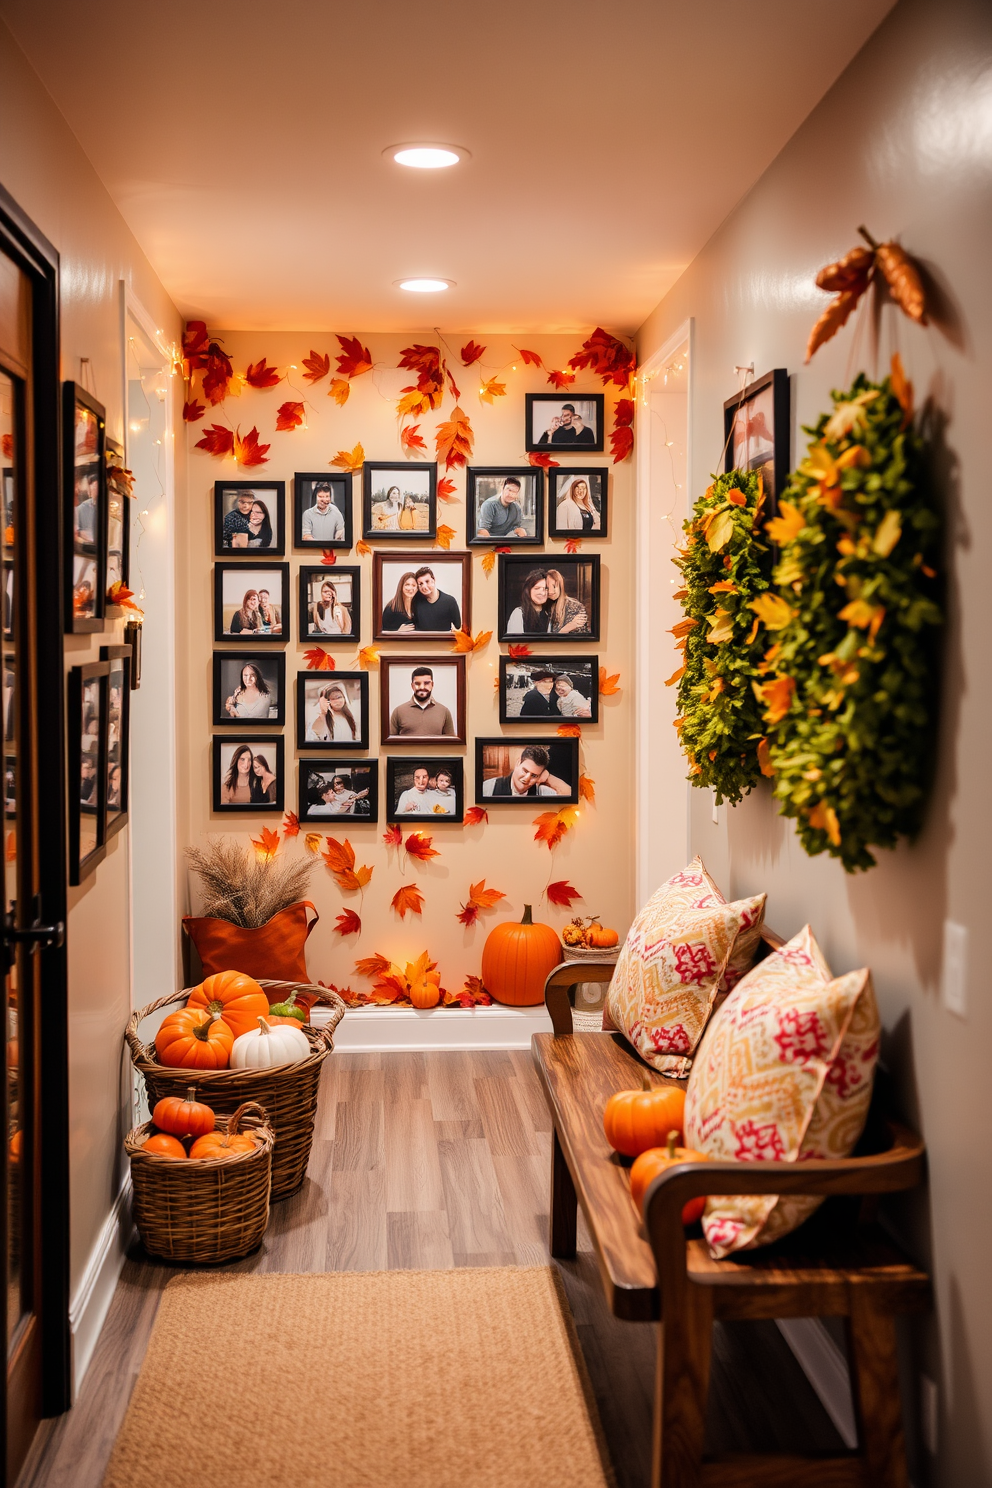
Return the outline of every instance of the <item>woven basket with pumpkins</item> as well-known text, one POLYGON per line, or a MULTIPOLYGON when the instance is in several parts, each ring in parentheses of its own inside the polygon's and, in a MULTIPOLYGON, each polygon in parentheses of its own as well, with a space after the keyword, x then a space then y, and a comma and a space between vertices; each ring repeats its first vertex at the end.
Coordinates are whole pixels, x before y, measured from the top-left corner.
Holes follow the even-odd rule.
POLYGON ((333 1032, 345 1011, 345 1003, 337 994, 309 984, 256 979, 231 970, 210 976, 197 986, 156 1001, 134 1012, 124 1032, 135 1068, 144 1078, 150 1106, 167 1096, 183 1095, 192 1082, 212 1108, 230 1110, 249 1100, 265 1107, 275 1139, 272 1167, 272 1199, 287 1197, 303 1184, 310 1155, 322 1064, 333 1048, 333 1032), (162 1009, 170 1009, 150 1044, 144 1044, 137 1034, 142 1021, 162 1009), (307 1023, 308 1007, 318 1003, 332 1010, 327 1024, 317 1030, 307 1023))
POLYGON ((576 917, 565 926, 562 932, 562 939, 566 961, 615 962, 619 954, 619 939, 617 931, 601 924, 598 915, 584 918, 576 917))

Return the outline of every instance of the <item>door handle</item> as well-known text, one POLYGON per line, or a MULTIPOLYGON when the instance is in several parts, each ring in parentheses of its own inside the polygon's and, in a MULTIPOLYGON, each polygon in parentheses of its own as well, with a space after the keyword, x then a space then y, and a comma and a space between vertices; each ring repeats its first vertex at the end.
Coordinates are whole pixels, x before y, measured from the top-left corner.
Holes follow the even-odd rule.
POLYGON ((33 951, 40 948, 61 947, 64 942, 64 922, 59 921, 52 925, 42 925, 35 922, 32 926, 22 929, 18 929, 8 926, 4 928, 2 939, 8 944, 27 943, 33 951))

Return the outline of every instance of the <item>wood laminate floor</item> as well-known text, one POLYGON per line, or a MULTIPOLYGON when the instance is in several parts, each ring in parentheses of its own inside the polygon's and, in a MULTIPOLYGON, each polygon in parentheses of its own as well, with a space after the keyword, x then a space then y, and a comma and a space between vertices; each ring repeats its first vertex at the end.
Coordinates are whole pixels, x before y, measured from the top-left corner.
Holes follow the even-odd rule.
MULTIPOLYGON (((551 1124, 527 1051, 334 1056, 326 1063, 308 1178, 298 1195, 275 1205, 266 1239, 257 1254, 224 1270, 291 1272, 549 1264, 546 1232, 551 1124)), ((151 1262, 137 1246, 128 1259, 75 1408, 43 1426, 17 1488, 98 1488, 137 1376, 163 1287, 174 1270, 151 1262)), ((841 1440, 773 1322, 716 1326, 707 1443, 709 1450, 842 1450, 841 1440)), ((644 1488, 649 1478, 655 1326, 617 1322, 605 1309, 588 1238, 580 1217, 578 1259, 560 1265, 621 1488, 644 1488)))

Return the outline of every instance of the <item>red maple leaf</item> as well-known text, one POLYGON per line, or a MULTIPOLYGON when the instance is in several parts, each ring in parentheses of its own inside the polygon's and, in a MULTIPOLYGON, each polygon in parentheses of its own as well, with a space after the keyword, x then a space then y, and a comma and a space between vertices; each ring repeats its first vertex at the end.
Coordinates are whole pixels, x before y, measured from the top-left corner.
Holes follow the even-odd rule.
POLYGON ((533 655, 533 649, 525 644, 519 643, 509 644, 508 653, 511 658, 519 659, 533 655))
POLYGON ((415 387, 404 388, 402 392, 418 392, 426 398, 431 409, 437 407, 443 397, 444 383, 444 368, 438 347, 417 343, 402 350, 398 367, 404 369, 417 372, 417 381, 415 387))
POLYGON ((634 443, 633 429, 626 427, 621 427, 613 430, 610 435, 611 451, 614 463, 618 463, 627 458, 633 449, 634 443))
POLYGON ((320 354, 311 349, 310 356, 303 359, 303 364, 306 370, 303 375, 305 380, 315 384, 327 375, 330 369, 330 356, 326 354, 320 354))
POLYGON ((454 481, 447 477, 441 477, 437 483, 437 499, 447 502, 455 499, 456 486, 454 481))
POLYGON ((182 338, 182 354, 190 372, 201 370, 207 365, 209 339, 205 322, 201 320, 194 320, 186 323, 182 338))
POLYGON ((260 390, 270 388, 278 384, 282 379, 276 368, 268 366, 264 356, 259 363, 250 363, 245 374, 245 382, 253 388, 260 390))
POLYGON ((196 398, 191 401, 184 401, 183 408, 183 420, 188 423, 197 422, 202 418, 206 410, 204 405, 200 403, 196 398))
POLYGON ((304 403, 299 401, 286 401, 277 409, 276 432, 295 430, 304 422, 304 403))
POLYGON ((576 724, 563 724, 558 727, 556 733, 561 737, 572 737, 577 738, 581 737, 581 727, 576 724))
POLYGON ((382 835, 382 840, 387 847, 399 847, 402 843, 402 830, 398 825, 392 824, 382 835))
POLYGON ((349 909, 337 915, 333 929, 336 933, 342 936, 361 933, 362 925, 360 917, 353 910, 349 909))
POLYGON ((304 656, 309 670, 318 670, 333 671, 336 666, 334 658, 322 647, 316 646, 305 651, 304 656))
POLYGON ((418 432, 420 427, 419 423, 401 428, 401 443, 403 450, 411 454, 416 454, 422 451, 426 453, 427 447, 423 438, 418 432))
POLYGON ((573 554, 579 551, 581 547, 581 539, 567 539, 565 543, 565 552, 569 554, 573 554))
POLYGON ((467 902, 462 905, 460 913, 456 917, 460 922, 467 926, 475 923, 481 911, 495 906, 498 902, 506 897, 505 893, 492 889, 487 889, 484 879, 470 886, 470 892, 467 902))
POLYGON ((421 916, 424 899, 416 885, 405 885, 398 890, 390 902, 392 907, 396 910, 404 920, 407 911, 421 916))
POLYGON ((488 823, 488 813, 486 809, 480 807, 474 806, 466 809, 464 816, 464 824, 472 826, 477 825, 483 822, 488 823))
POLYGON ((236 432, 234 442, 234 452, 237 463, 247 468, 255 467, 268 462, 267 452, 270 448, 269 444, 260 444, 257 427, 253 427, 243 438, 240 433, 240 427, 236 432))
POLYGON ((298 817, 293 811, 287 811, 284 817, 283 826, 283 833, 286 838, 298 836, 300 829, 300 825, 298 817))
POLYGON ((548 382, 554 387, 559 390, 569 387, 575 380, 575 374, 564 371, 552 370, 548 376, 548 382))
POLYGON ((542 357, 537 353, 530 350, 514 347, 523 361, 525 365, 533 365, 537 367, 543 367, 543 362, 542 357))
POLYGON ((531 466, 547 469, 559 466, 561 463, 551 458, 550 454, 542 452, 533 452, 528 455, 528 461, 531 466))
POLYGON ((636 355, 622 341, 606 332, 603 328, 597 327, 578 353, 569 359, 569 367, 575 370, 588 368, 602 377, 604 385, 612 382, 622 387, 628 384, 636 368, 636 355))
POLYGON ((203 392, 213 406, 226 398, 229 384, 233 376, 233 367, 230 360, 216 341, 211 341, 209 345, 205 371, 202 386, 203 392))
POLYGON ((460 355, 463 365, 467 367, 480 360, 487 347, 478 344, 474 340, 470 340, 467 344, 461 348, 460 355))
POLYGON ((215 456, 226 456, 234 452, 234 432, 225 426, 213 424, 195 444, 195 448, 204 450, 208 453, 215 456))
POLYGON ((336 552, 332 550, 322 550, 321 564, 325 566, 333 565, 337 562, 336 552))
POLYGON ((405 843, 406 851, 415 859, 422 862, 428 861, 441 854, 432 847, 432 838, 429 834, 419 831, 414 831, 408 836, 405 843))
POLYGON ((572 902, 583 897, 580 892, 565 880, 550 882, 546 890, 546 897, 550 903, 567 908, 571 907, 572 902))
POLYGON ((336 356, 338 372, 350 379, 359 376, 371 370, 373 365, 369 348, 363 347, 358 337, 348 337, 336 332, 336 337, 342 349, 342 354, 336 356))

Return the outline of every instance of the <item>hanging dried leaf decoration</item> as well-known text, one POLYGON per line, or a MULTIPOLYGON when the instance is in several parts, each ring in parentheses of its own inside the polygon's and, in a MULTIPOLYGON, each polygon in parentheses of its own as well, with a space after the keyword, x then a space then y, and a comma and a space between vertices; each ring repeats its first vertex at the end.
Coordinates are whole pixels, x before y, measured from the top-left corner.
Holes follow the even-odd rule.
POLYGON ((839 260, 824 267, 816 276, 816 286, 837 296, 821 314, 810 333, 805 360, 807 364, 818 348, 833 337, 844 325, 871 284, 883 280, 891 298, 909 318, 922 326, 928 323, 924 286, 919 267, 898 243, 891 241, 879 244, 862 224, 859 230, 869 247, 854 247, 839 260))

